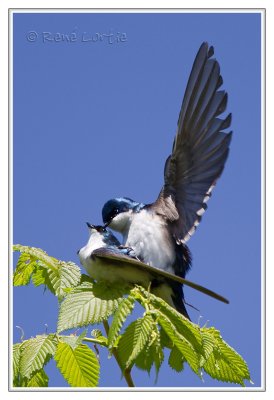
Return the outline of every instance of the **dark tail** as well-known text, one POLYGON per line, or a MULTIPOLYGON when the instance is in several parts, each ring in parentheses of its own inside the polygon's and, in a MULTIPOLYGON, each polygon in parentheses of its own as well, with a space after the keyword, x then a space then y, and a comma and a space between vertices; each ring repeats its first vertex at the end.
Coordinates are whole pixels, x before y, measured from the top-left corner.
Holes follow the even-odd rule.
POLYGON ((171 294, 172 300, 177 311, 181 313, 183 315, 190 320, 191 320, 186 309, 185 305, 183 289, 183 285, 179 284, 181 283, 173 282, 169 285, 172 287, 173 294, 172 295, 171 294))
POLYGON ((183 290, 183 284, 173 281, 169 281, 163 282, 156 279, 152 281, 151 288, 151 292, 157 296, 161 298, 183 315, 190 320, 188 313, 185 306, 183 290))

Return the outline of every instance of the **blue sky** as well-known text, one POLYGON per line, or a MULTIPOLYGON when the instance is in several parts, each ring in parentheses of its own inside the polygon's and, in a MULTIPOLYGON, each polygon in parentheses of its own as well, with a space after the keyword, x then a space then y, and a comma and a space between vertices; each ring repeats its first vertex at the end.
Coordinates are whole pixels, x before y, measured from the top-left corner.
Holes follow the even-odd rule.
MULTIPOLYGON (((183 94, 194 58, 201 43, 207 41, 214 46, 229 97, 228 110, 233 114, 231 151, 223 174, 216 187, 200 226, 188 244, 193 256, 193 267, 188 275, 189 279, 208 287, 229 298, 231 304, 225 305, 185 287, 186 300, 201 311, 189 310, 192 320, 213 325, 221 331, 223 338, 243 356, 249 365, 254 386, 261 386, 261 225, 260 183, 261 125, 260 63, 260 14, 155 14, 57 14, 14 14, 14 27, 14 242, 42 248, 56 258, 73 261, 79 264, 76 252, 87 240, 86 222, 101 223, 101 209, 106 200, 116 196, 125 196, 147 203, 155 201, 163 182, 163 169, 165 160, 170 153, 183 94), (104 34, 102 41, 92 42, 90 38, 96 39, 96 33, 104 34)), ((29 286, 14 289, 14 324, 23 327, 26 338, 44 332, 47 323, 49 332, 56 329, 57 299, 42 289, 29 286)), ((160 371, 156 386, 188 387, 235 386, 217 382, 205 375, 203 382, 187 368, 180 375, 172 371, 165 362, 160 371)), ((115 363, 102 351, 100 386, 126 386, 115 363)), ((154 386, 155 375, 134 369, 133 378, 137 386, 154 386)), ((47 368, 51 386, 67 385, 51 361, 47 368)), ((15 328, 14 340, 19 342, 21 333, 15 328)))

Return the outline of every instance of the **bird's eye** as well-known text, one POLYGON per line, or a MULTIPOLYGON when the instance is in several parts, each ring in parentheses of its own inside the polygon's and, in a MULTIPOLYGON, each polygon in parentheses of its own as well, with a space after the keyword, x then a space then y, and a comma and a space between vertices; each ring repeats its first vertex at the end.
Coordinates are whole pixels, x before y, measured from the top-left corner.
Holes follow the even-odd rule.
POLYGON ((112 209, 104 219, 105 224, 104 227, 107 227, 112 221, 120 212, 121 211, 117 208, 113 209, 112 209))
POLYGON ((119 210, 118 209, 114 209, 112 212, 110 219, 112 219, 119 214, 119 210))

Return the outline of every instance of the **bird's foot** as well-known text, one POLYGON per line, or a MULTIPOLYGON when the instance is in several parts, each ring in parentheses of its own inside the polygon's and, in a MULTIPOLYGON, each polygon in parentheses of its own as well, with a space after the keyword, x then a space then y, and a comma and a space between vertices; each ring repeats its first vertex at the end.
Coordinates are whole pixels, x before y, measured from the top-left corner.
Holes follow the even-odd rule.
POLYGON ((119 245, 118 248, 120 251, 121 249, 123 253, 139 261, 140 261, 135 252, 133 248, 127 246, 121 245, 119 245))

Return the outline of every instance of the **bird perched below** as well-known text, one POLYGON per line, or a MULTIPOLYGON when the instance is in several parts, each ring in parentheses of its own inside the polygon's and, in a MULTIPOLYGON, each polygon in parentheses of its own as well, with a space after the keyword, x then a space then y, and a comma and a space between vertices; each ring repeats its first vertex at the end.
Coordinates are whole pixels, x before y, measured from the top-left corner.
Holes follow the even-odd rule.
MULTIPOLYGON (((147 289, 150 287, 151 292, 160 297, 173 307, 177 308, 173 300, 171 286, 185 284, 195 289, 219 300, 228 303, 226 299, 214 292, 199 285, 181 278, 175 275, 150 266, 143 263, 138 260, 132 249, 123 247, 114 235, 107 229, 102 226, 95 226, 87 223, 90 235, 87 244, 82 248, 78 252, 81 263, 91 277, 97 281, 106 281, 112 284, 124 282, 125 283, 139 284, 147 289)), ((189 318, 186 310, 181 309, 182 314, 189 318)))
MULTIPOLYGON (((114 198, 106 202, 102 210, 102 215, 105 225, 123 234, 123 244, 133 249, 137 257, 144 263, 184 278, 191 265, 191 256, 186 243, 194 232, 201 219, 202 215, 207 208, 206 204, 216 183, 222 172, 228 155, 232 132, 224 132, 231 125, 231 113, 225 117, 218 117, 225 111, 227 104, 227 93, 219 88, 223 85, 219 64, 213 56, 214 49, 203 42, 196 56, 186 88, 177 124, 177 130, 173 144, 172 152, 165 162, 164 175, 164 184, 156 201, 147 205, 134 201, 127 197, 114 198)), ((177 309, 180 310, 184 296, 182 285, 171 285, 172 297, 177 309)))

